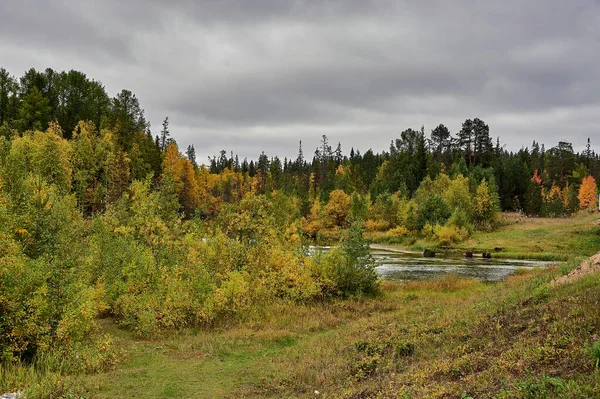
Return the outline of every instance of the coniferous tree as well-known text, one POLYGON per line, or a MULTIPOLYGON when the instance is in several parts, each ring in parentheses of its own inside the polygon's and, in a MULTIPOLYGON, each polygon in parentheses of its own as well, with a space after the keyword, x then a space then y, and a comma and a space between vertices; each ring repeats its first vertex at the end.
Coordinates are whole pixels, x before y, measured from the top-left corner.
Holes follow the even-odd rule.
POLYGON ((445 125, 441 124, 431 131, 431 148, 433 153, 435 157, 438 162, 444 162, 444 157, 449 154, 452 141, 451 133, 445 125))
POLYGON ((162 126, 162 128, 160 134, 160 142, 159 140, 161 152, 164 152, 169 144, 170 135, 169 126, 169 118, 167 115, 163 121, 162 126))
POLYGON ((196 159, 196 153, 193 144, 192 144, 188 146, 186 153, 187 158, 196 169, 198 167, 196 159))
POLYGON ((148 129, 149 125, 144 116, 144 111, 141 107, 137 98, 130 90, 122 90, 119 94, 112 99, 111 108, 107 122, 110 128, 114 130, 117 136, 119 142, 126 150, 130 149, 133 142, 133 138, 136 132, 144 132, 148 129))
POLYGON ((16 79, 10 75, 6 69, 0 67, 0 126, 4 124, 12 122, 16 117, 16 102, 18 85, 16 79))

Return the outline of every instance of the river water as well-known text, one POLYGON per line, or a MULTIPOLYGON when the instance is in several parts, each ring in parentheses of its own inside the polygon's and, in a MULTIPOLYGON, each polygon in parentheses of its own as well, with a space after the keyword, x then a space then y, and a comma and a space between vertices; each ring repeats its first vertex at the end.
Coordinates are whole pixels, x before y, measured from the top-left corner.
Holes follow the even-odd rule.
MULTIPOLYGON (((434 258, 423 257, 421 253, 409 253, 380 248, 372 248, 371 253, 377 262, 376 271, 383 280, 419 280, 440 278, 449 274, 453 274, 461 278, 470 278, 488 282, 501 281, 514 272, 519 268, 528 268, 543 267, 554 263, 545 261, 506 259, 484 259, 480 257, 468 258, 454 255, 450 256, 438 255, 434 258)), ((327 251, 328 247, 312 248, 316 251, 320 250, 327 251)))

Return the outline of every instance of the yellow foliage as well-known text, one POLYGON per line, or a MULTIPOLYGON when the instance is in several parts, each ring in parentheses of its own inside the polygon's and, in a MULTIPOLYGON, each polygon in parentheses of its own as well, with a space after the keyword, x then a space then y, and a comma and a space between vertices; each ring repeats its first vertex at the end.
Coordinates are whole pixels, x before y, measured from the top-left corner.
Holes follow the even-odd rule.
POLYGON ((307 218, 303 218, 302 221, 303 230, 307 233, 314 236, 322 229, 325 227, 325 220, 326 214, 318 198, 315 199, 311 208, 310 214, 307 218))
POLYGON ((458 242, 465 240, 470 235, 467 229, 463 227, 459 227, 452 225, 448 225, 444 226, 436 225, 434 228, 434 232, 435 236, 439 241, 440 245, 445 246, 458 242))
POLYGON ((386 232, 386 236, 391 237, 403 237, 408 235, 409 234, 409 230, 403 226, 398 226, 386 232))
POLYGON ((236 314, 248 311, 251 305, 251 295, 250 286, 244 272, 230 272, 228 277, 215 292, 211 300, 207 304, 211 313, 216 314, 231 313, 236 314))
POLYGON ((380 231, 384 231, 388 230, 390 226, 389 222, 382 220, 376 220, 370 219, 365 222, 365 230, 369 232, 380 231))
POLYGON ((330 193, 330 199, 326 207, 327 215, 328 213, 329 220, 333 225, 341 227, 347 225, 349 208, 350 206, 350 197, 342 190, 335 190, 330 193))

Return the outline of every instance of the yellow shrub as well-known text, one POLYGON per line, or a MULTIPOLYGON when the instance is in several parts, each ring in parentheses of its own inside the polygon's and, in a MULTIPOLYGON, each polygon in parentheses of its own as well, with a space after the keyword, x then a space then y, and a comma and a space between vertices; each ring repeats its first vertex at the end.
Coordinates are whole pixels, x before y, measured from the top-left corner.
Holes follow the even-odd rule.
POLYGON ((409 233, 408 229, 407 229, 403 226, 399 226, 397 227, 392 229, 386 232, 386 236, 391 237, 403 237, 408 235, 409 233))
POLYGON ((375 231, 384 231, 388 230, 390 226, 389 222, 382 220, 376 220, 370 219, 365 222, 365 230, 370 232, 375 231))
POLYGON ((434 232, 435 236, 439 241, 440 245, 445 246, 458 242, 462 241, 468 237, 469 233, 467 229, 463 227, 457 227, 453 225, 449 225, 443 226, 436 225, 434 228, 434 232))
POLYGON ((249 310, 251 306, 252 301, 250 288, 246 273, 234 271, 234 272, 229 273, 227 280, 222 283, 221 287, 216 290, 213 299, 214 310, 215 314, 239 314, 249 310))
POLYGON ((435 238, 435 231, 436 227, 439 227, 439 224, 434 226, 428 223, 426 224, 425 224, 421 231, 421 235, 426 239, 431 239, 435 238))

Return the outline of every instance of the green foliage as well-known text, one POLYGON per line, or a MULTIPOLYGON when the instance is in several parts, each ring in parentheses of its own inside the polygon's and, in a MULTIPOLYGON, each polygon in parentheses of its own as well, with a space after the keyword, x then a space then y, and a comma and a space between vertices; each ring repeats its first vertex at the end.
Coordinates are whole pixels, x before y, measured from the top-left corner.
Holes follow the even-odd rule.
POLYGON ((484 178, 477 188, 474 200, 474 223, 480 228, 484 229, 493 227, 499 222, 500 212, 499 199, 492 180, 489 185, 484 178))
POLYGON ((600 366, 600 343, 598 340, 596 335, 593 336, 593 341, 587 345, 586 349, 588 354, 592 359, 597 370, 600 366))
POLYGON ((543 375, 538 378, 530 377, 518 383, 517 387, 521 398, 522 397, 525 399, 551 398, 560 397, 568 391, 569 385, 570 383, 559 377, 554 377, 546 375, 543 375))
POLYGON ((527 187, 527 191, 525 197, 525 205, 524 210, 526 214, 531 215, 540 215, 542 211, 543 202, 542 191, 542 185, 534 181, 530 181, 527 187))
POLYGON ((362 295, 374 295, 379 293, 380 289, 378 277, 375 268, 375 262, 370 254, 368 242, 363 238, 363 228, 359 222, 355 222, 345 233, 339 246, 333 249, 324 257, 315 257, 313 260, 316 271, 325 284, 325 294, 345 296, 362 295))
POLYGON ((422 229, 427 224, 433 225, 437 224, 444 225, 450 217, 452 212, 445 200, 440 194, 431 194, 425 198, 423 202, 419 206, 417 212, 417 225, 422 229))
POLYGON ((362 195, 355 191, 350 198, 349 213, 349 219, 351 223, 358 221, 362 221, 366 220, 369 214, 368 204, 369 202, 368 197, 362 195))

